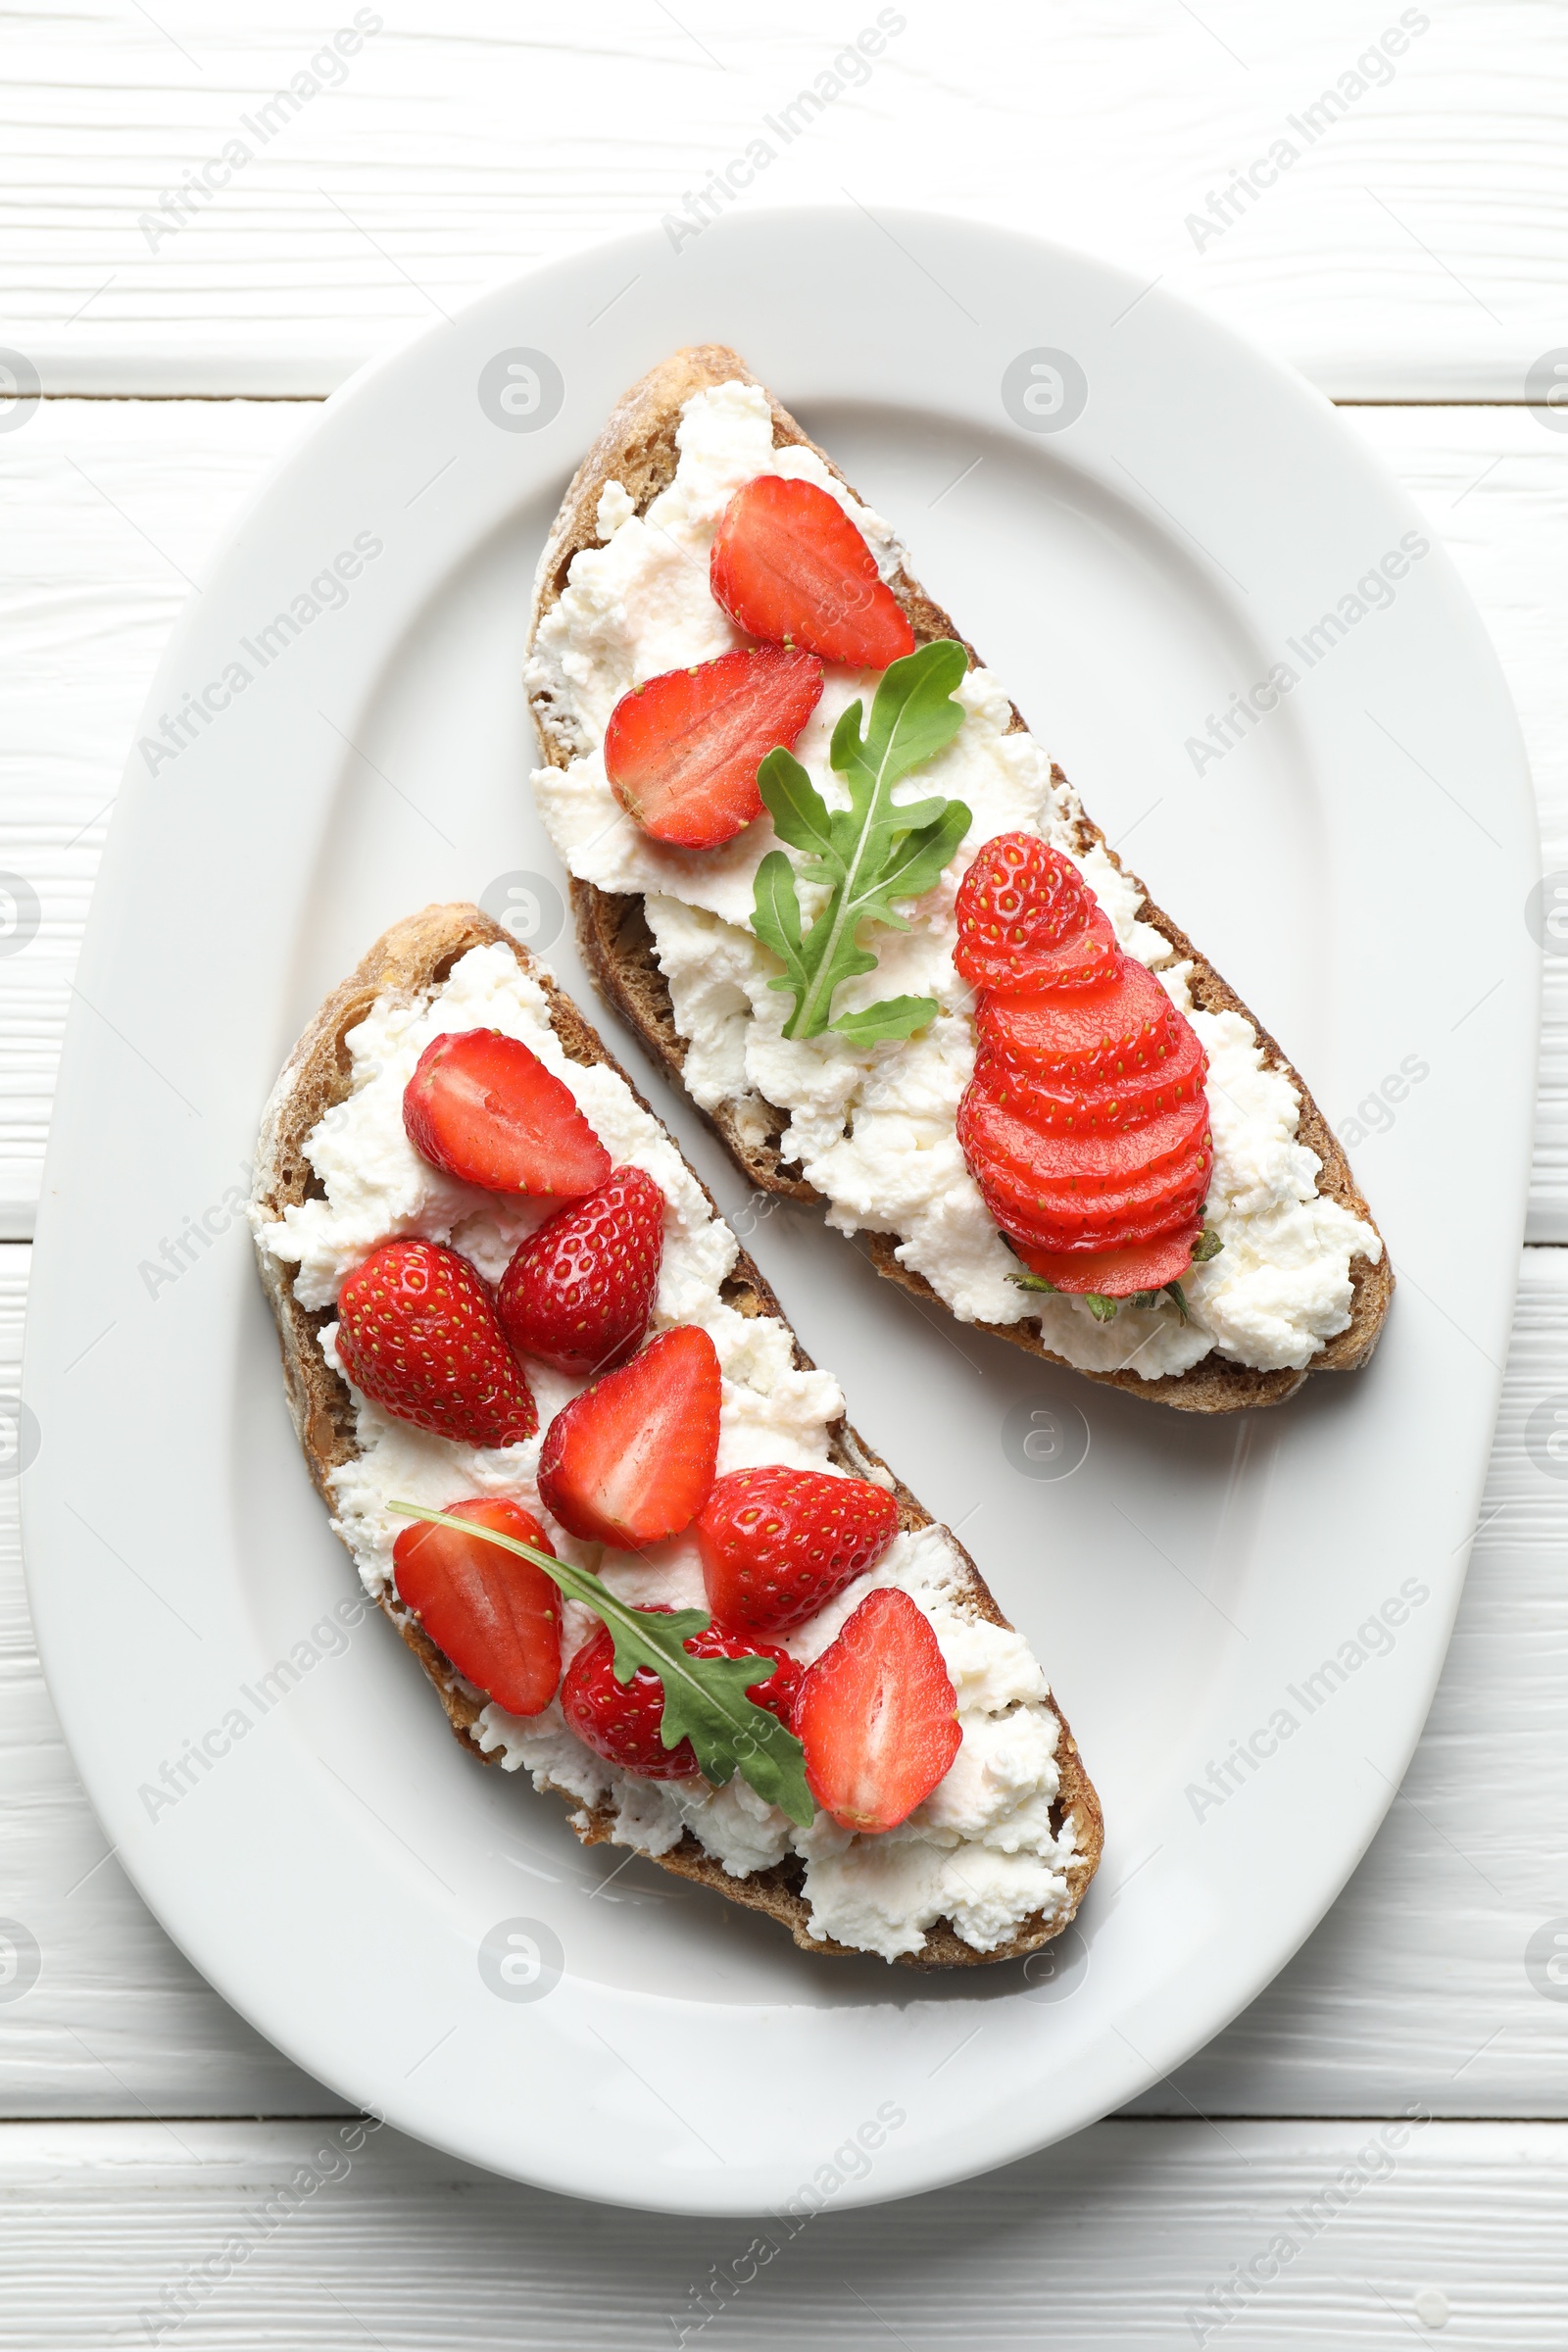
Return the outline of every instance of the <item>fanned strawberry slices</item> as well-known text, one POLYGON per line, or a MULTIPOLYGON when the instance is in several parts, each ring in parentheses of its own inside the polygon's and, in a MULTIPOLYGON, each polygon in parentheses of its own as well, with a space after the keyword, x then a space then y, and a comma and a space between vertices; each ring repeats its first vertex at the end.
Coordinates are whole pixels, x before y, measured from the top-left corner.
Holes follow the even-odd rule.
POLYGON ((1013 832, 989 842, 967 871, 958 894, 956 966, 981 993, 977 1068, 957 1112, 957 1137, 986 1204, 1032 1273, 1057 1290, 1113 1298, 1150 1292, 1179 1279, 1192 1261, 1212 1166, 1204 1056, 1195 1032, 1152 973, 1117 949, 1109 924, 1071 862, 1036 836, 1013 832))

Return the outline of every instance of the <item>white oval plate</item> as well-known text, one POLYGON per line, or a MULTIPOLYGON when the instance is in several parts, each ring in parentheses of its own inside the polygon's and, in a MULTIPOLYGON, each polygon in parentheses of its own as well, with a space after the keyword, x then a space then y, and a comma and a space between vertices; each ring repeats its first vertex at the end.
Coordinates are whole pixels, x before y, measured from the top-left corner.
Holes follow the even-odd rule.
MULTIPOLYGON (((50 1684, 92 1801, 133 1879, 172 1936, 238 2010, 324 2082, 455 2153, 570 2192, 679 2212, 756 2211, 804 2193, 838 2207, 961 2179, 1074 2131, 1144 2089, 1228 2022, 1320 1920, 1381 1820, 1422 1726, 1457 1598, 1495 1409, 1522 1229, 1537 997, 1525 906, 1536 828, 1512 710, 1483 630, 1440 551, 1417 555, 1390 594, 1358 587, 1406 534, 1427 537, 1409 505, 1316 394, 1219 326, 1115 270, 1019 237, 920 216, 752 213, 672 250, 662 232, 607 246, 498 291, 371 368, 339 395, 233 531, 165 659, 142 728, 207 694, 174 756, 129 762, 66 1042, 39 1226, 25 1397, 41 1441, 24 1486, 29 1588, 50 1684), (534 751, 519 678, 526 596, 538 548, 571 470, 616 396, 653 361, 689 341, 732 341, 907 537, 919 573, 974 637, 1099 818, 1299 1058, 1335 1121, 1383 1090, 1357 1157, 1402 1288, 1373 1368, 1315 1383, 1284 1410, 1207 1425, 1094 1387, 925 1315, 809 1218, 750 1210, 717 1146, 657 1080, 649 1091, 739 1222, 866 1435, 962 1536, 1055 1684, 1106 1804, 1101 1878, 1057 1963, 929 1977, 800 1953, 771 1926, 610 1849, 579 1848, 557 1802, 475 1765, 389 1629, 372 1616, 349 1634, 329 1614, 355 1587, 310 1489, 281 1400, 273 1337, 233 1202, 259 1111, 290 1041, 390 920, 436 897, 486 896, 549 934, 563 880, 529 805, 534 751), (1298 682, 1222 760, 1190 747, 1237 693, 1286 659, 1298 682), (1042 350, 1069 354, 1088 387, 1081 415, 1003 403, 1042 350)), ((591 1008, 569 937, 548 943, 558 970, 591 1008)))

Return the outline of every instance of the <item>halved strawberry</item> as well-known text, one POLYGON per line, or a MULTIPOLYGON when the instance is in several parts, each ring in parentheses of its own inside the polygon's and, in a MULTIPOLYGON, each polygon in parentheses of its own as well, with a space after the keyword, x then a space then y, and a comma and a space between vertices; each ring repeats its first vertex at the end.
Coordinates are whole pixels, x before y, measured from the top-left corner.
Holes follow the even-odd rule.
POLYGON ((1194 1248, 1201 1231, 1200 1218, 1195 1214, 1170 1233, 1151 1242, 1130 1244, 1098 1252, 1056 1253, 1014 1240, 1012 1247, 1029 1271, 1050 1281, 1057 1291, 1072 1294, 1092 1293, 1120 1299, 1136 1293, 1157 1290, 1188 1273, 1194 1248))
POLYGON ((943 1780, 962 1743, 955 1691, 930 1621, 907 1594, 894 1588, 878 1588, 865 1596, 834 1641, 804 1675, 795 1702, 792 1725, 804 1744, 806 1775, 812 1793, 841 1827, 865 1834, 889 1830, 905 1820, 943 1780))
MULTIPOLYGON (((619 1683, 613 1672, 613 1643, 608 1628, 601 1626, 573 1655, 562 1685, 562 1710, 568 1726, 593 1751, 628 1771, 653 1780, 691 1778, 699 1772, 696 1756, 688 1739, 666 1748, 662 1734, 664 1699, 662 1681, 651 1668, 637 1666, 628 1684, 619 1683)), ((711 1628, 686 1639, 682 1645, 691 1655, 771 1658, 775 1672, 748 1688, 748 1696, 788 1723, 801 1670, 781 1648, 711 1628)))
POLYGON ((895 1495, 870 1482, 776 1464, 735 1472, 717 1481, 694 1525, 710 1608, 723 1626, 780 1633, 802 1624, 847 1585, 881 1559, 899 1527, 895 1495))
POLYGON ((1013 993, 989 996, 979 1008, 977 1026, 981 1042, 1001 1059, 1025 1070, 1048 1066, 1076 1081, 1095 1082, 1131 1075, 1150 1067, 1175 1049, 1179 1016, 1158 980, 1137 960, 1124 956, 1107 986, 1048 997, 1013 993))
POLYGON ((573 1197, 592 1191, 611 1175, 611 1159, 565 1085, 520 1041, 489 1028, 438 1036, 424 1051, 404 1093, 404 1126, 415 1149, 434 1166, 462 1180, 494 1192, 538 1196, 573 1197))
POLYGON ((618 1169, 606 1186, 550 1218, 517 1249, 499 1285, 496 1311, 513 1348, 572 1374, 607 1370, 630 1357, 643 1339, 658 1289, 666 1201, 661 1188, 645 1171, 630 1166, 618 1169))
POLYGON ((1118 951, 1114 930, 1072 861, 1038 836, 1015 831, 994 837, 982 847, 960 883, 956 908, 958 937, 952 956, 958 974, 979 989, 1024 992, 1046 987, 1093 985, 1110 976, 1118 951))
POLYGON ((498 1323, 489 1288, 469 1261, 448 1248, 415 1238, 385 1242, 344 1282, 338 1297, 337 1355, 353 1385, 389 1413, 449 1440, 489 1447, 513 1445, 535 1434, 539 1421, 531 1392, 498 1323))
POLYGON ((537 1479, 542 1499, 562 1525, 580 1539, 636 1550, 681 1533, 701 1509, 713 1484, 719 1425, 720 1371, 712 1341, 699 1327, 682 1325, 656 1339, 628 1364, 607 1375, 566 1405, 548 1426, 537 1479))
POLYGON ((879 670, 915 650, 911 627, 880 573, 865 539, 835 499, 820 486, 802 480, 762 474, 742 486, 726 505, 710 551, 710 581, 712 596, 739 629, 753 636, 805 649, 834 662, 879 670))
POLYGON ((1157 1048, 1147 1065, 1120 1078, 1079 1084, 1048 1067, 1036 1072, 1003 1060, 983 1045, 975 1062, 974 1085, 980 1097, 1038 1128, 1070 1133, 1113 1133, 1197 1101, 1203 1090, 1207 1058, 1190 1023, 1178 1022, 1176 1044, 1167 1051, 1157 1048))
MULTIPOLYGON (((538 1566, 479 1538, 443 1526, 415 1522, 398 1535, 394 1546, 394 1582, 399 1595, 457 1670, 512 1715, 525 1717, 540 1713, 554 1696, 561 1679, 561 1605, 559 1590, 538 1566)), ((447 1513, 526 1543, 554 1557, 554 1546, 535 1518, 511 1499, 477 1497, 445 1505, 447 1513)))
POLYGON ((658 675, 622 698, 611 715, 604 743, 605 767, 615 799, 645 833, 662 842, 698 851, 715 848, 734 838, 762 811, 757 769, 769 750, 793 746, 820 698, 824 669, 814 653, 769 643, 755 650, 737 650, 694 667, 658 675))

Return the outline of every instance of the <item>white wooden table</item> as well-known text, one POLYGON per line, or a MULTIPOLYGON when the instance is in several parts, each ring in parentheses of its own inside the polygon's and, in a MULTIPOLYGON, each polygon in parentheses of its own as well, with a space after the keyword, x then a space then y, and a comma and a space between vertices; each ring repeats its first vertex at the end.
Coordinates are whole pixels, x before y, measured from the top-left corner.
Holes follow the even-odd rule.
MULTIPOLYGON (((1508 1378, 1468 1593, 1430 1726, 1389 1822, 1320 1932, 1253 2009, 1137 2111, 956 2194, 819 2221, 767 2264, 746 2255, 754 2229, 621 2216, 509 2186, 382 2132, 349 2151, 338 2103, 249 2032, 169 1944, 106 1853, 60 1740, 32 1650, 15 1540, 15 1479, 0 1481, 0 1910, 36 1940, 41 1972, 19 1999, 0 1981, 0 2346, 382 2346, 948 2345, 1374 2346, 1432 2336, 1495 2352, 1568 2345, 1568 1996, 1528 1954, 1568 1911, 1568 1490, 1525 1434, 1532 1408, 1568 1389, 1568 963, 1548 956, 1537 1157, 1508 1378), (267 2202, 305 2166, 316 2185, 286 2220, 267 2202)), ((384 0, 349 59, 329 45, 356 13, 179 0, 40 4, 3 19, 1 334, 51 397, 0 413, 0 932, 37 896, 38 928, 0 960, 0 1392, 15 1379, 55 1057, 93 874, 134 714, 171 622, 235 505, 355 364, 493 277, 681 207, 878 13, 802 0, 790 11, 619 0, 573 12, 528 0, 384 0)), ((1568 343, 1568 0, 1430 0, 1427 8, 1248 0, 980 0, 960 11, 906 0, 873 74, 835 97, 748 201, 930 204, 1087 245, 1197 298, 1302 367, 1409 488, 1469 580, 1510 677, 1535 763, 1546 869, 1568 867, 1568 448, 1531 368, 1568 343)))

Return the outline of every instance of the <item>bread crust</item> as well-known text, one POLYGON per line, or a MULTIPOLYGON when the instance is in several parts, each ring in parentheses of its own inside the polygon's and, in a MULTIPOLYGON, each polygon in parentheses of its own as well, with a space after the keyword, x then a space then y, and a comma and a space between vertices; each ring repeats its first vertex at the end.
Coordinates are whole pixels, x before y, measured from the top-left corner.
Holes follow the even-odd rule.
MULTIPOLYGON (((672 480, 678 459, 674 433, 684 405, 696 392, 728 380, 757 381, 736 353, 718 344, 679 350, 641 378, 612 412, 569 486, 537 573, 528 642, 564 588, 571 560, 580 549, 597 545, 599 494, 611 479, 623 483, 639 513, 672 480)), ((976 1327, 1042 1358, 1148 1400, 1198 1413, 1227 1412, 1283 1402, 1318 1372, 1355 1370, 1367 1362, 1376 1345, 1396 1286, 1386 1246, 1378 1261, 1352 1259, 1350 1322, 1301 1370, 1261 1371, 1230 1362, 1215 1351, 1185 1372, 1146 1381, 1135 1370, 1084 1371, 1044 1345, 1038 1323, 976 1327)), ((641 898, 610 894, 572 878, 570 888, 579 947, 596 983, 672 1080, 680 1084, 686 1048, 675 1027, 667 983, 658 964, 641 898)), ((1201 1011, 1237 1010, 1257 1033, 1265 1067, 1286 1072, 1301 1102, 1298 1137, 1323 1163, 1317 1190, 1377 1230, 1342 1145, 1277 1043, 1180 927, 1154 904, 1136 875, 1127 875, 1143 895, 1138 919, 1162 933, 1178 956, 1192 961, 1192 1000, 1201 1011)), ((788 1116, 777 1112, 761 1143, 746 1138, 728 1104, 704 1114, 757 1190, 818 1205, 822 1197, 782 1161, 778 1147, 788 1116)), ((972 667, 978 657, 945 612, 905 569, 890 582, 919 643, 952 637, 964 645, 972 667)), ((871 1232, 866 1247, 879 1273, 944 1312, 951 1311, 925 1278, 898 1262, 896 1234, 871 1232)), ((546 761, 564 769, 576 751, 543 696, 533 695, 532 706, 546 761)), ((775 445, 811 448, 841 483, 846 477, 768 392, 775 445)), ((1099 846, 1121 871, 1128 872, 1097 825, 1085 816, 1078 825, 1077 849, 1099 846)), ((1010 728, 1026 726, 1014 705, 1010 728)))
MULTIPOLYGON (((445 978, 459 958, 475 946, 504 945, 544 989, 556 1037, 574 1063, 606 1066, 632 1084, 588 1021, 529 952, 472 905, 432 906, 386 931, 348 979, 326 999, 290 1054, 262 1117, 252 1200, 268 1221, 321 1191, 304 1149, 320 1116, 350 1091, 352 1068, 346 1039, 384 995, 413 1000, 445 978)), ((294 1272, 257 1242, 260 1275, 276 1319, 288 1404, 313 1481, 331 1511, 330 1473, 359 1454, 352 1396, 319 1348, 319 1334, 336 1309, 306 1309, 294 1295, 294 1272)), ((1054 1920, 1033 1913, 997 1950, 978 1952, 942 1921, 935 1923, 918 1951, 898 1956, 905 1965, 927 1970, 1014 1959, 1040 1948, 1068 1926, 1099 1864, 1104 1838, 1101 1806, 1066 1720, 1052 1697, 1060 1730, 1057 1752, 1061 1783, 1053 1820, 1075 1819, 1077 1852, 1068 1868, 1069 1903, 1054 1920)), ((663 1868, 776 1919, 811 1954, 865 1958, 864 1952, 808 1934, 808 1907, 799 1890, 805 1866, 794 1858, 746 1879, 731 1877, 688 1831, 674 1850, 653 1858, 663 1868)), ((390 1591, 378 1604, 424 1669, 462 1744, 487 1764, 499 1761, 477 1744, 471 1729, 485 1704, 390 1591)), ((766 1280, 743 1250, 722 1289, 726 1301, 742 1313, 786 1318, 766 1280)), ((887 1468, 845 1420, 830 1432, 833 1459, 856 1476, 887 1468)), ((572 1808, 572 1825, 585 1844, 611 1839, 614 1823, 608 1808, 584 1807, 570 1791, 555 1788, 572 1808)), ((1007 1626, 977 1567, 949 1533, 967 1579, 966 1598, 977 1616, 1007 1626)), ((901 1529, 915 1530, 934 1524, 909 1490, 894 1479, 901 1529)), ((797 1367, 810 1370, 810 1360, 795 1341, 797 1367)))

